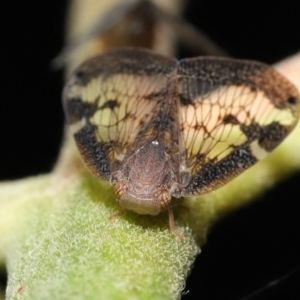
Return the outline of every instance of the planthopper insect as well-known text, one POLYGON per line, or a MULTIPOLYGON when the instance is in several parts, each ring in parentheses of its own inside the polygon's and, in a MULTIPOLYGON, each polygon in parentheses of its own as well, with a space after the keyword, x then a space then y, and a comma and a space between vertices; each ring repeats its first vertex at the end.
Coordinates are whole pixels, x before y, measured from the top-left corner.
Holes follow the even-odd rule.
POLYGON ((161 211, 168 210, 171 231, 176 234, 172 209, 172 198, 187 197, 207 193, 220 187, 269 154, 289 133, 297 123, 300 109, 298 92, 291 83, 271 67, 259 62, 215 57, 199 57, 179 60, 140 48, 119 48, 104 53, 85 62, 75 70, 66 84, 63 94, 64 109, 69 126, 85 164, 92 174, 101 179, 114 184, 117 201, 122 209, 128 209, 141 214, 158 215, 161 211))

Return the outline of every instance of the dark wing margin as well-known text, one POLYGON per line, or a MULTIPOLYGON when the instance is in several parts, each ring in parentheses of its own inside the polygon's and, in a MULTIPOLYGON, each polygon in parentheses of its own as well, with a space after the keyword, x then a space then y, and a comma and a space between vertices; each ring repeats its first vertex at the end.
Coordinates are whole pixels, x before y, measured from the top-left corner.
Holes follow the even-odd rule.
POLYGON ((158 100, 168 81, 168 75, 175 70, 178 62, 174 59, 163 56, 147 50, 128 48, 123 48, 110 51, 93 58, 85 62, 75 70, 66 84, 63 93, 63 105, 67 121, 82 157, 89 170, 97 177, 109 181, 111 173, 133 147, 135 140, 142 128, 151 118, 158 100))
POLYGON ((181 108, 181 117, 180 124, 183 149, 182 166, 184 182, 183 196, 190 196, 209 192, 220 187, 266 156, 285 138, 298 122, 300 108, 298 91, 291 83, 271 67, 258 62, 208 57, 188 59, 180 61, 178 71, 179 86, 178 91, 181 108))

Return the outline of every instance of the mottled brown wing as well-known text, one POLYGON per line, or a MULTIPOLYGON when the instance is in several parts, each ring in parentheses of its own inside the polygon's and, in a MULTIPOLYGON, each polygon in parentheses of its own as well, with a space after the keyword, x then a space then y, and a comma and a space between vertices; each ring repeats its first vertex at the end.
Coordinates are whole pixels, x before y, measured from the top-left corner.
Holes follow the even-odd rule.
POLYGON ((182 157, 182 181, 186 185, 183 191, 184 197, 208 192, 223 185, 259 160, 262 159, 282 141, 294 127, 299 117, 299 99, 297 90, 294 86, 272 68, 262 63, 220 58, 202 57, 204 58, 186 59, 181 61, 178 70, 179 85, 178 90, 181 107, 181 115, 180 126, 182 137, 181 149, 182 157))
POLYGON ((102 179, 109 180, 111 173, 123 159, 127 151, 137 151, 133 145, 136 141, 138 133, 151 118, 155 112, 162 103, 158 101, 162 92, 166 88, 169 74, 175 70, 178 62, 174 59, 162 56, 146 50, 125 49, 111 51, 89 60, 82 65, 75 71, 65 87, 63 98, 65 114, 68 122, 84 161, 92 173, 102 179))

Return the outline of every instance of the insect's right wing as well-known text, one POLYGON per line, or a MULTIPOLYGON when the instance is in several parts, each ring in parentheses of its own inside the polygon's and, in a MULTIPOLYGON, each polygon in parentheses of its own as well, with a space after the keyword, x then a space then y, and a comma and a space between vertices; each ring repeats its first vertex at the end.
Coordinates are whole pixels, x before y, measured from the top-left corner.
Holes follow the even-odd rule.
POLYGON ((135 145, 138 134, 152 118, 161 105, 163 105, 160 93, 166 89, 169 74, 173 72, 177 65, 177 60, 165 57, 150 51, 140 49, 136 51, 132 48, 124 48, 110 51, 91 59, 84 63, 75 71, 66 85, 63 96, 64 108, 68 123, 73 134, 82 157, 89 170, 96 176, 109 181, 111 173, 118 163, 131 151, 136 151, 135 145))
POLYGON ((298 92, 294 86, 272 68, 262 63, 231 59, 207 57, 181 60, 178 68, 180 109, 181 113, 180 127, 182 138, 182 161, 181 170, 184 175, 186 185, 183 191, 184 197, 208 192, 221 186, 267 155, 271 151, 283 140, 294 127, 298 120, 300 107, 298 92))

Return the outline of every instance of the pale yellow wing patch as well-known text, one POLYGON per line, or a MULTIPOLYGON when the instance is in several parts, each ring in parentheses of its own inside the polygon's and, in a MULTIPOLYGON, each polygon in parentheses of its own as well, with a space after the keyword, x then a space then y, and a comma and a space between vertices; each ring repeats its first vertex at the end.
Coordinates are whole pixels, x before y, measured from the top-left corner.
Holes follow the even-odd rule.
POLYGON ((188 156, 192 158, 201 154, 208 159, 215 159, 220 160, 230 152, 233 146, 238 146, 247 141, 247 137, 240 128, 240 124, 248 126, 254 123, 264 126, 274 122, 278 122, 285 126, 291 126, 297 119, 290 108, 281 109, 275 107, 262 91, 252 90, 248 87, 239 87, 232 86, 228 87, 222 87, 215 90, 208 94, 194 98, 193 105, 181 106, 181 113, 184 144, 188 152, 188 156))
POLYGON ((159 93, 163 88, 166 83, 166 79, 161 76, 142 76, 123 74, 110 76, 107 80, 99 78, 92 80, 99 83, 94 87, 89 85, 81 89, 84 90, 83 95, 89 95, 89 99, 99 99, 97 102, 97 110, 94 115, 89 118, 90 122, 98 128, 98 140, 104 142, 111 141, 115 141, 119 144, 118 151, 125 149, 134 142, 141 126, 142 121, 147 123, 152 116, 152 112, 157 103, 148 98, 153 94, 159 93))

